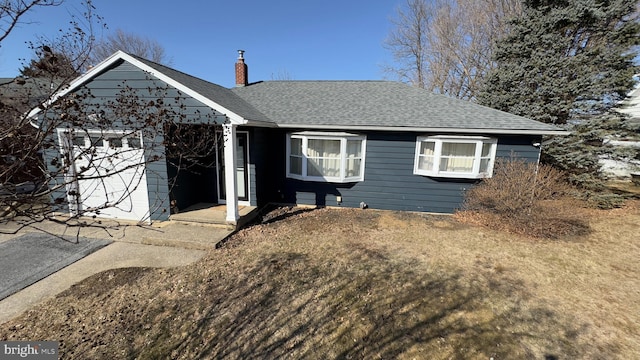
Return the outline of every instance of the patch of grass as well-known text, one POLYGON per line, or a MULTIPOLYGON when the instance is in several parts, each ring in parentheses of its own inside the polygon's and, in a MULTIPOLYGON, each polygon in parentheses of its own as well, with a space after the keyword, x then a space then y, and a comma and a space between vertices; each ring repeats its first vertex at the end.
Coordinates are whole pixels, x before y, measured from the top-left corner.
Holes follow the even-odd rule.
POLYGON ((636 241, 640 213, 636 208, 616 213, 600 212, 592 221, 593 233, 560 241, 532 241, 512 235, 462 224, 449 217, 364 210, 323 209, 303 212, 292 209, 271 214, 282 219, 243 229, 197 264, 168 270, 132 269, 111 270, 93 277, 0 328, 0 339, 61 339, 61 359, 197 358, 262 359, 289 358, 306 359, 363 358, 431 359, 594 358, 631 358, 640 351, 640 331, 635 325, 640 319, 640 295, 636 291, 640 247, 636 241))
POLYGON ((606 184, 607 188, 613 192, 628 198, 636 199, 640 199, 640 186, 635 184, 630 181, 611 181, 606 184))
POLYGON ((591 230, 585 215, 591 211, 584 203, 574 198, 566 197, 554 200, 539 201, 529 209, 528 214, 514 215, 501 214, 486 210, 471 210, 459 211, 454 214, 455 218, 463 223, 472 224, 510 233, 532 238, 557 239, 569 236, 583 236, 588 234, 591 230))

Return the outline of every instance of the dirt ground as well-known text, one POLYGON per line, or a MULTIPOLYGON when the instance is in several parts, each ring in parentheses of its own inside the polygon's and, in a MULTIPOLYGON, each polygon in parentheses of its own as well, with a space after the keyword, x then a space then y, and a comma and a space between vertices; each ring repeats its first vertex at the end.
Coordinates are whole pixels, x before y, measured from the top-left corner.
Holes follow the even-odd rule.
POLYGON ((310 359, 356 358, 367 359, 629 359, 640 353, 640 231, 640 208, 636 205, 624 209, 584 212, 591 231, 588 235, 550 240, 532 239, 464 224, 451 217, 367 210, 282 208, 266 214, 261 223, 240 231, 201 261, 188 267, 161 270, 133 268, 108 271, 92 277, 16 319, 0 327, 0 340, 61 340, 61 359, 204 358, 257 359, 281 358, 310 359))

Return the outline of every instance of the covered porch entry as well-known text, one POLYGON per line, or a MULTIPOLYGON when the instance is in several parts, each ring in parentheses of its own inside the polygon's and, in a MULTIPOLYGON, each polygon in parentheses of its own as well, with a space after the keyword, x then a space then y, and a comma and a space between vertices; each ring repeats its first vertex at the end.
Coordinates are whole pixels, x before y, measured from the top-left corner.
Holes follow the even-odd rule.
POLYGON ((225 204, 207 203, 197 203, 181 212, 170 216, 170 220, 175 221, 189 223, 194 223, 206 225, 223 225, 227 227, 232 226, 230 227, 238 228, 254 219, 258 214, 258 208, 255 206, 251 206, 239 205, 238 210, 239 218, 235 224, 231 224, 226 220, 227 212, 227 207, 225 204))
MULTIPOLYGON (((199 146, 185 146, 189 149, 186 153, 176 152, 167 157, 171 211, 170 220, 215 224, 238 225, 241 217, 250 215, 255 209, 250 203, 249 162, 249 132, 238 132, 234 124, 198 126, 190 129, 189 141, 195 141, 199 146)), ((182 137, 177 131, 173 131, 171 141, 176 142, 182 137)))

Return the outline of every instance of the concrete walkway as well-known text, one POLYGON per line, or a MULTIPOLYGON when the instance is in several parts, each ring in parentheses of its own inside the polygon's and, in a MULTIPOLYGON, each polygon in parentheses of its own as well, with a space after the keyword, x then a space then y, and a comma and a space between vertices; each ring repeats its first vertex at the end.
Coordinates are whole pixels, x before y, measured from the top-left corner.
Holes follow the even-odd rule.
MULTIPOLYGON (((1 234, 0 242, 16 237, 26 232, 41 231, 59 235, 110 239, 114 242, 16 293, 0 301, 0 324, 10 320, 37 304, 53 297, 75 284, 92 275, 110 269, 129 267, 171 267, 188 265, 199 260, 207 253, 206 249, 212 249, 222 240, 233 232, 224 228, 167 222, 157 226, 146 226, 142 227, 134 225, 125 226, 115 223, 102 225, 107 228, 86 227, 80 228, 69 228, 59 224, 49 222, 39 224, 33 227, 22 230, 15 235, 1 234)), ((2 226, 4 231, 10 229, 11 224, 2 226)))

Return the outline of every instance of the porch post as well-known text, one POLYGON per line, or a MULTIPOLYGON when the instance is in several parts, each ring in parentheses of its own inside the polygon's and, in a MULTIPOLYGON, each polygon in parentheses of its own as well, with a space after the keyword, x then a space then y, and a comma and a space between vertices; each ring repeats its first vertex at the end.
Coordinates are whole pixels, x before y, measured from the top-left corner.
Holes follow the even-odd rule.
POLYGON ((226 221, 235 225, 239 219, 237 190, 236 161, 237 156, 236 151, 237 143, 236 130, 236 126, 231 124, 223 124, 223 132, 225 172, 226 204, 227 210, 226 217, 226 221))

